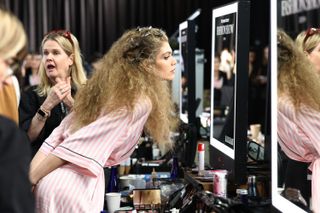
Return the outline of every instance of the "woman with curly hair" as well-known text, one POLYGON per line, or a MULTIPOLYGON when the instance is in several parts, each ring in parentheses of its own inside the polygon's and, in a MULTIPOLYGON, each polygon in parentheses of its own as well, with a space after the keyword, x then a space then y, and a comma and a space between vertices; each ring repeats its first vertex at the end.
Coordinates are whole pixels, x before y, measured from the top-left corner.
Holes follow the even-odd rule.
POLYGON ((39 212, 49 211, 54 212, 98 212, 102 210, 104 201, 104 176, 103 167, 109 167, 118 164, 129 157, 134 150, 143 130, 153 137, 154 141, 161 145, 170 145, 170 132, 174 130, 177 122, 173 115, 174 109, 170 96, 169 83, 174 77, 176 62, 172 55, 172 51, 166 35, 162 30, 150 27, 133 29, 124 33, 121 38, 114 43, 108 53, 99 61, 98 66, 86 85, 77 92, 73 111, 62 122, 45 141, 31 163, 31 181, 35 187, 36 207, 39 212))
POLYGON ((33 157, 44 141, 61 122, 64 117, 72 110, 74 101, 73 98, 76 92, 86 81, 86 76, 82 65, 79 44, 75 36, 74 36, 69 31, 59 30, 50 32, 42 39, 41 50, 42 58, 38 73, 40 77, 40 81, 39 85, 30 87, 22 94, 19 109, 19 119, 20 127, 25 131, 26 131, 31 142, 32 152, 33 157))
POLYGON ((314 68, 302 51, 298 49, 296 45, 290 37, 282 31, 278 30, 278 35, 278 141, 285 154, 292 160, 311 163, 309 168, 312 172, 312 204, 314 212, 320 212, 320 184, 319 180, 320 172, 320 144, 319 140, 320 130, 320 73, 316 72, 314 68))

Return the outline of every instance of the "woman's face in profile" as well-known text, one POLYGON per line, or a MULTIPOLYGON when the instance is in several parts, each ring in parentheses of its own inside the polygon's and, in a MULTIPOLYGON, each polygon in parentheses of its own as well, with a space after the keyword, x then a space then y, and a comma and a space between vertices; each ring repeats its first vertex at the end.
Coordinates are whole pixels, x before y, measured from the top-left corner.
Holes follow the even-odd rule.
POLYGON ((162 79, 167 80, 173 80, 175 73, 176 63, 177 63, 175 58, 174 58, 172 54, 172 50, 168 42, 163 42, 159 52, 157 56, 156 55, 156 60, 155 67, 157 72, 159 72, 159 75, 162 79))

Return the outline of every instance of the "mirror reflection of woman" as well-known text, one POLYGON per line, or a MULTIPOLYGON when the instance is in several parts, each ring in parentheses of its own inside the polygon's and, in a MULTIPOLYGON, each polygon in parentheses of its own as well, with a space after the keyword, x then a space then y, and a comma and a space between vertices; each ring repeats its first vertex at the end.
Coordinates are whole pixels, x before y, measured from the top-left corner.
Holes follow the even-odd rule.
POLYGON ((307 59, 304 54, 287 34, 279 30, 278 33, 278 141, 282 149, 289 158, 301 162, 311 162, 309 168, 312 172, 312 207, 315 212, 320 212, 320 150, 319 136, 320 132, 320 74, 316 72, 311 64, 307 59))
POLYGON ((297 37, 295 41, 297 45, 305 54, 311 63, 315 66, 316 70, 316 71, 320 73, 320 29, 318 28, 310 28, 305 31, 301 32, 297 37))
POLYGON ((220 106, 221 96, 221 91, 222 87, 228 83, 227 74, 224 72, 220 70, 221 59, 219 55, 216 55, 214 58, 214 106, 220 106))

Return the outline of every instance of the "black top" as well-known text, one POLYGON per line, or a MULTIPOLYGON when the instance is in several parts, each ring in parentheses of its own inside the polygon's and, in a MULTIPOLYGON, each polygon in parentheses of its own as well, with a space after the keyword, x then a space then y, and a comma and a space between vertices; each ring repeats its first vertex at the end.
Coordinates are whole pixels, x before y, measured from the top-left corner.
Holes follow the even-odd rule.
POLYGON ((34 201, 31 189, 29 178, 30 150, 29 143, 25 133, 19 129, 14 122, 0 115, 0 186, 0 212, 7 212, 18 213, 22 212, 29 213, 34 212, 34 201))
MULTIPOLYGON (((36 86, 32 86, 22 93, 19 108, 19 124, 22 129, 27 132, 30 126, 32 119, 37 112, 40 107, 43 103, 47 97, 41 97, 35 92, 36 86)), ((43 128, 39 135, 35 141, 31 142, 31 146, 32 156, 34 156, 44 141, 61 122, 64 117, 65 117, 67 113, 65 104, 61 103, 54 107, 51 111, 51 115, 47 119, 43 128)))
MULTIPOLYGON (((214 106, 219 107, 217 106, 221 106, 221 100, 222 92, 222 88, 214 88, 214 106)), ((225 72, 219 70, 219 80, 223 79, 223 82, 222 86, 230 84, 228 82, 227 76, 225 72)))

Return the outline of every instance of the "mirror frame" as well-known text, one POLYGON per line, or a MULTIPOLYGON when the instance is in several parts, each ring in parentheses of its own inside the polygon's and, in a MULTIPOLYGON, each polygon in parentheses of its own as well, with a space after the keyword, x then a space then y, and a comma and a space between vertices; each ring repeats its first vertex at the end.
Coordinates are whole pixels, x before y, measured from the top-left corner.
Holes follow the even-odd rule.
MULTIPOLYGON (((237 91, 236 82, 238 77, 238 73, 236 73, 234 81, 233 104, 234 115, 233 120, 233 148, 226 145, 214 137, 213 138, 214 132, 214 127, 213 123, 214 115, 214 88, 213 81, 214 83, 214 63, 212 62, 211 71, 211 108, 211 114, 210 137, 210 144, 217 149, 228 156, 232 159, 235 159, 236 137, 236 123, 235 125, 236 119, 236 95, 237 91)), ((216 38, 216 19, 221 17, 235 13, 236 18, 236 22, 234 27, 235 39, 234 38, 235 53, 237 56, 238 52, 238 43, 237 45, 238 37, 238 2, 229 4, 212 10, 212 50, 211 48, 212 54, 212 61, 213 61, 216 54, 215 44, 216 38)), ((235 64, 237 64, 236 62, 235 60, 235 64)))
POLYGON ((277 18, 278 20, 277 14, 278 16, 277 0, 271 0, 270 16, 271 20, 270 19, 271 29, 271 68, 271 114, 272 118, 271 121, 271 125, 272 153, 271 151, 272 157, 272 190, 272 205, 282 212, 306 213, 307 212, 299 207, 282 196, 279 191, 278 184, 278 157, 277 159, 278 154, 277 127, 277 71, 277 33, 278 25, 277 18))
MULTIPOLYGON (((226 169, 231 172, 228 176, 228 180, 233 181, 238 184, 242 184, 246 183, 247 169, 247 125, 248 121, 247 118, 248 112, 247 108, 248 96, 248 67, 249 45, 249 35, 250 29, 248 24, 250 21, 250 1, 242 0, 244 1, 238 1, 215 8, 212 11, 212 56, 214 59, 215 51, 215 26, 216 18, 234 13, 236 13, 236 20, 234 28, 235 38, 235 60, 236 74, 234 80, 234 104, 232 109, 234 114, 233 119, 233 132, 234 130, 233 139, 234 143, 232 148, 228 146, 216 138, 213 137, 213 119, 214 107, 213 83, 211 85, 211 106, 210 139, 211 150, 210 162, 214 162, 219 165, 219 169, 226 169), (217 14, 218 8, 220 12, 217 14)), ((214 64, 212 62, 211 77, 211 83, 213 80, 214 64)))

